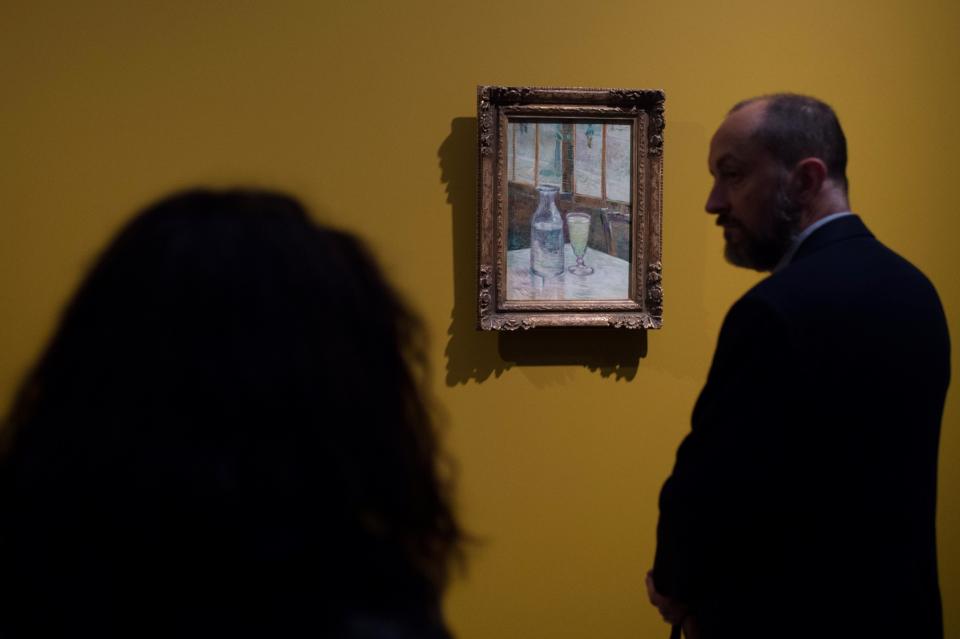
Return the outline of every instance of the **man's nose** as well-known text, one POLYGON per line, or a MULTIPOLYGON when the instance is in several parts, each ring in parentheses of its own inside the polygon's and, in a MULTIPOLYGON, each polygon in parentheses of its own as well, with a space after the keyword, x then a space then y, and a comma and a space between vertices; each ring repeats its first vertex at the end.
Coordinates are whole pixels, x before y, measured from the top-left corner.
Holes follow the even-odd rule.
POLYGON ((705 210, 709 213, 714 214, 718 214, 725 211, 730 207, 722 190, 715 184, 711 189, 705 205, 705 210))

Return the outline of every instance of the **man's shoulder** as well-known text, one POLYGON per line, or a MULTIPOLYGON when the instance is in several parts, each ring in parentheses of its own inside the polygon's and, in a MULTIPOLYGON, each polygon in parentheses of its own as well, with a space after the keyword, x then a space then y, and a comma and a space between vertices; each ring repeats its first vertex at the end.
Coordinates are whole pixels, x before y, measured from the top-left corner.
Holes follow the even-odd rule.
MULTIPOLYGON (((806 317, 813 319, 835 317, 837 313, 873 314, 874 318, 908 309, 942 313, 939 297, 932 283, 916 266, 882 243, 868 232, 856 232, 856 225, 847 224, 847 233, 828 228, 840 224, 840 219, 808 238, 812 243, 787 266, 759 282, 744 295, 742 299, 771 307, 785 317, 795 319, 806 317)), ((861 221, 853 219, 859 227, 865 231, 861 221)))
POLYGON ((909 261, 877 239, 858 216, 850 214, 834 220, 818 229, 804 240, 791 261, 778 275, 784 275, 779 280, 788 284, 792 278, 801 279, 827 275, 832 279, 841 281, 845 278, 876 276, 880 273, 899 272, 926 280, 925 276, 909 261))

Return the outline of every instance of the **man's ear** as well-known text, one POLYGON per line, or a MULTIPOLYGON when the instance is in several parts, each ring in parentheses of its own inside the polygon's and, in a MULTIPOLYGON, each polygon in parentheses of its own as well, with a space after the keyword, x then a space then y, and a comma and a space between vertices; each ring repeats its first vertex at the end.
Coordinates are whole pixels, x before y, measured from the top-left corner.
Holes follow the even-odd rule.
POLYGON ((808 203, 818 196, 827 177, 827 167, 821 159, 813 157, 801 159, 793 169, 793 180, 794 194, 801 203, 808 203))

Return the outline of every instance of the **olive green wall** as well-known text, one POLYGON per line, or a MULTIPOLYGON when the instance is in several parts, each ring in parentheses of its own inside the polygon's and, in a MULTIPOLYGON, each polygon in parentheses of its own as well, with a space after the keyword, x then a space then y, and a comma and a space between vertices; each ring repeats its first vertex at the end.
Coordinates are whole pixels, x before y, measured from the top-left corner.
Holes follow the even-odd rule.
MULTIPOLYGON (((279 186, 301 195, 321 218, 366 236, 394 282, 423 315, 432 335, 433 393, 445 419, 447 445, 460 464, 460 508, 469 527, 486 541, 472 553, 469 575, 455 584, 446 603, 451 625, 461 639, 663 637, 665 629, 645 600, 643 578, 653 556, 657 498, 706 370, 726 308, 758 277, 723 263, 721 233, 702 211, 709 184, 705 158, 709 137, 728 107, 740 98, 777 89, 813 93, 836 106, 849 136, 852 204, 882 240, 923 268, 941 292, 956 340, 960 341, 960 285, 956 252, 960 221, 956 198, 960 56, 960 8, 948 1, 615 1, 368 2, 35 2, 8 0, 0 6, 0 409, 6 409, 16 383, 49 334, 56 314, 92 257, 133 209, 168 190, 195 183, 279 186), (648 334, 496 335, 474 333, 475 85, 494 84, 663 88, 667 96, 664 229, 665 328, 648 334)), ((941 573, 948 637, 960 634, 960 386, 955 382, 947 403, 941 452, 939 529, 941 573)), ((883 318, 891 340, 911 340, 897 328, 897 308, 883 318)))

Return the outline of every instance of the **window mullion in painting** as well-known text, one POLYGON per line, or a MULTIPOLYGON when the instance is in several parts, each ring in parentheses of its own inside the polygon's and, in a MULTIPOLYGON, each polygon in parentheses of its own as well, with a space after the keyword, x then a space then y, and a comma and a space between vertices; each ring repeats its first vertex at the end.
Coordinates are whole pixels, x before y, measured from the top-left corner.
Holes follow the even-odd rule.
POLYGON ((535 123, 534 134, 534 138, 535 142, 534 147, 534 187, 539 186, 539 176, 540 138, 540 127, 539 123, 535 123))
POLYGON ((601 147, 601 174, 600 178, 601 192, 601 197, 602 205, 606 206, 607 195, 606 174, 606 153, 607 131, 607 125, 605 122, 602 126, 601 147))
POLYGON ((511 139, 512 156, 512 163, 511 168, 512 174, 510 180, 516 182, 516 172, 517 158, 516 141, 517 123, 510 123, 509 127, 511 139))
POLYGON ((570 191, 572 195, 576 196, 576 173, 575 169, 576 147, 576 122, 570 125, 571 136, 570 134, 571 145, 570 152, 570 191))
POLYGON ((574 159, 574 124, 567 122, 563 122, 559 127, 561 138, 561 192, 574 193, 574 169, 573 165, 574 159))

